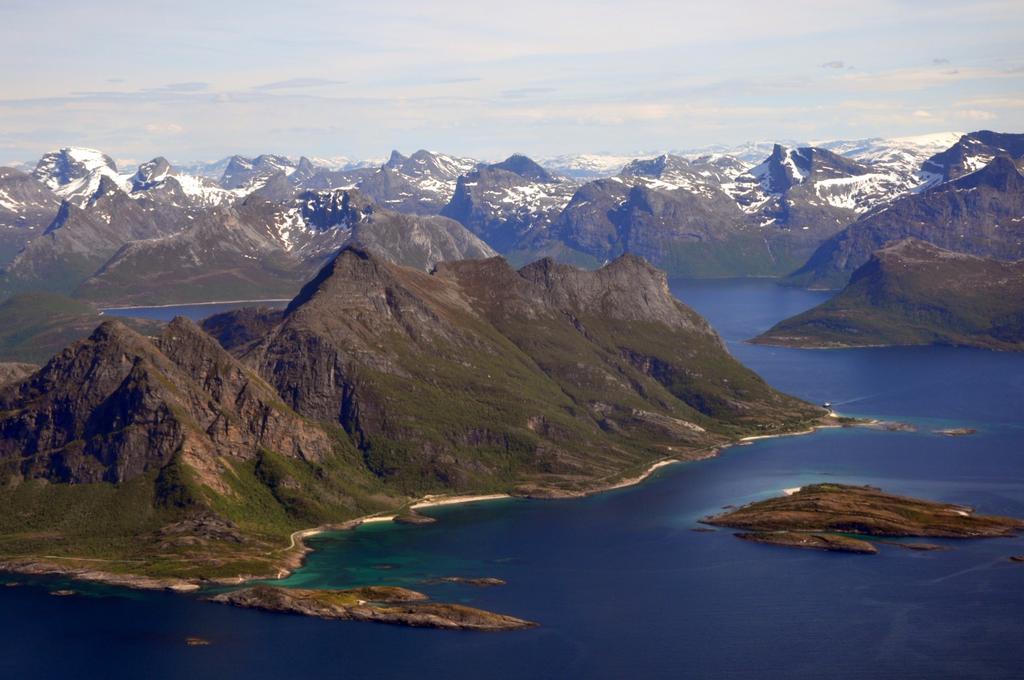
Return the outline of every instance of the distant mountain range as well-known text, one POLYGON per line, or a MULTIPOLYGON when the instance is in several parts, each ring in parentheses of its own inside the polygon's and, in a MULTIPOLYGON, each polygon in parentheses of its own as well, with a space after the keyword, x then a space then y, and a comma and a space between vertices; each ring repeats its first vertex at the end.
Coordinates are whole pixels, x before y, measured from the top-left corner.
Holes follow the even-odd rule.
POLYGON ((946 250, 920 240, 909 238, 888 245, 872 254, 869 260, 854 272, 847 286, 837 295, 821 305, 777 324, 753 341, 762 344, 804 347, 835 347, 938 344, 1024 351, 1024 260, 1010 262, 946 250))
POLYGON ((912 236, 981 255, 1017 257, 1021 231, 1017 180, 993 177, 1020 165, 1022 135, 982 131, 966 135, 944 134, 910 138, 820 142, 796 146, 758 143, 732 149, 691 151, 639 159, 602 155, 550 158, 546 166, 520 154, 494 164, 421 150, 407 156, 396 151, 384 162, 370 167, 344 159, 325 161, 268 154, 176 168, 161 156, 122 174, 110 157, 98 151, 70 147, 44 155, 31 173, 0 168, 0 296, 42 289, 110 303, 188 301, 240 296, 252 298, 289 295, 341 245, 358 241, 392 261, 428 269, 441 260, 502 254, 520 265, 545 256, 591 268, 627 253, 640 254, 673 276, 788 276, 792 284, 837 288, 876 249, 891 240, 912 236), (966 183, 979 183, 976 199, 952 200, 966 183), (340 207, 347 202, 361 206, 358 211, 340 207))
POLYGON ((834 289, 843 286, 854 270, 867 261, 872 252, 888 243, 906 238, 916 238, 953 251, 1012 260, 1024 258, 1024 178, 1020 175, 1024 164, 1024 135, 1009 135, 981 132, 963 136, 953 147, 927 160, 921 168, 925 182, 919 190, 900 195, 868 212, 820 245, 806 263, 788 278, 789 283, 834 289))

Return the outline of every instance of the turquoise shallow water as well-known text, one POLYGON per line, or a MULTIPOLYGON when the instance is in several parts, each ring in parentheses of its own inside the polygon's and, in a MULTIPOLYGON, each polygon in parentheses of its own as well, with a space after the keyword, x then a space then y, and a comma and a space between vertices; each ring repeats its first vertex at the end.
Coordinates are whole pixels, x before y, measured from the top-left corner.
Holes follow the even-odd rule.
POLYGON ((287 584, 340 587, 365 583, 390 583, 420 588, 440 599, 462 602, 539 621, 536 630, 502 634, 465 634, 316 620, 231 609, 179 596, 90 589, 91 597, 57 598, 46 595, 50 583, 0 590, 0 677, 389 677, 414 673, 417 677, 928 678, 1020 678, 1024 664, 1024 567, 1008 562, 1008 555, 1024 553, 1023 538, 954 543, 950 552, 920 553, 886 547, 877 557, 786 550, 740 542, 727 532, 693 533, 696 520, 726 504, 740 504, 814 481, 870 483, 891 491, 977 506, 980 511, 1024 516, 1024 356, 961 349, 931 348, 801 351, 744 345, 742 340, 824 297, 762 281, 674 282, 673 290, 711 320, 737 356, 778 387, 815 401, 833 400, 843 412, 904 420, 918 424, 918 434, 837 429, 732 448, 716 459, 661 469, 645 484, 577 501, 503 501, 429 509, 441 522, 424 526, 369 525, 352 532, 314 538, 316 551, 287 584), (509 585, 493 588, 423 582, 449 575, 501 577, 509 585), (930 433, 945 426, 976 427, 978 435, 953 439, 930 433), (211 647, 186 648, 181 641, 190 634, 212 639, 211 647))

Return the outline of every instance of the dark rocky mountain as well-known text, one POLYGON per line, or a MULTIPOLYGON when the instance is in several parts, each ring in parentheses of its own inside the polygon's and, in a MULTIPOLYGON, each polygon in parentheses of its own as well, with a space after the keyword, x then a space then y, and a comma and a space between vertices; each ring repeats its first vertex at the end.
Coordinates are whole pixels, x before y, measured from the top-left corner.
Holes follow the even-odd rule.
MULTIPOLYGON (((517 272, 500 258, 439 264, 433 275, 393 265, 362 250, 346 247, 289 305, 280 323, 257 343, 242 344, 243 359, 277 388, 285 402, 302 415, 341 424, 374 473, 408 489, 439 487, 479 488, 501 482, 531 486, 575 486, 615 473, 624 460, 655 456, 669 443, 698 448, 742 430, 771 429, 816 415, 815 410, 775 392, 732 359, 704 320, 670 296, 664 275, 637 257, 627 256, 593 273, 543 260, 517 272)), ((228 335, 223 318, 217 325, 221 338, 228 335)))
POLYGON ((822 244, 804 265, 786 279, 790 283, 822 288, 842 287, 847 281, 851 273, 867 261, 873 252, 891 242, 908 238, 920 239, 949 250, 1007 260, 1024 259, 1024 180, 1011 158, 997 155, 990 163, 979 170, 919 193, 904 196, 867 214, 822 244))
POLYGON ((285 408, 273 390, 234 359, 190 321, 178 317, 156 338, 143 337, 117 321, 104 322, 89 338, 73 344, 29 378, 0 390, 0 457, 7 479, 39 479, 67 483, 123 482, 165 469, 174 462, 187 467, 196 480, 212 491, 229 492, 230 461, 253 460, 263 448, 306 462, 320 461, 332 454, 332 443, 326 433, 285 408))
POLYGON ((57 214, 61 201, 48 187, 33 176, 15 169, 0 167, 0 268, 5 265, 31 240, 43 232, 57 214))
POLYGON ((530 237, 533 232, 544 229, 553 222, 568 203, 578 185, 575 181, 554 177, 540 166, 525 156, 514 155, 499 163, 479 166, 471 172, 459 178, 454 194, 440 214, 457 220, 499 252, 513 251, 521 241, 530 237))
POLYGON ((355 191, 305 192, 285 205, 254 195, 240 203, 198 215, 185 230, 164 238, 131 241, 119 250, 75 291, 77 296, 96 301, 141 304, 202 301, 220 299, 289 298, 345 243, 359 243, 390 260, 427 270, 442 260, 493 256, 493 251, 459 224, 446 218, 404 215, 375 206, 355 191))
POLYGON ((753 341, 757 343, 804 347, 827 347, 937 344, 1024 351, 1024 261, 1008 262, 946 250, 917 239, 904 239, 875 252, 868 261, 854 272, 848 285, 833 298, 813 309, 781 322, 753 341))
POLYGON ((135 573, 196 576, 273 573, 285 558, 281 550, 294 530, 397 506, 427 491, 509 491, 538 494, 574 493, 603 486, 655 460, 706 456, 709 449, 747 434, 792 431, 818 420, 822 410, 775 391, 729 356, 719 338, 701 317, 671 297, 664 275, 633 255, 591 273, 545 260, 516 271, 499 258, 439 264, 433 274, 392 264, 363 249, 347 247, 308 283, 283 313, 243 310, 211 320, 210 326, 240 360, 189 321, 177 319, 152 338, 143 336, 116 322, 103 323, 89 338, 73 344, 27 378, 0 387, 0 508, 7 555, 90 556, 135 573))
POLYGON ((929 158, 922 166, 922 171, 929 185, 953 180, 981 169, 997 157, 1010 158, 1020 170, 1024 161, 1024 134, 1000 133, 989 131, 978 131, 964 135, 951 147, 929 158))
POLYGON ((711 276, 731 275, 740 270, 753 274, 766 274, 773 271, 772 254, 762 234, 746 224, 745 216, 725 193, 707 186, 695 191, 660 180, 656 183, 643 180, 627 183, 623 177, 606 180, 597 180, 581 187, 553 224, 524 245, 527 251, 556 254, 559 259, 602 262, 628 252, 641 255, 674 275, 711 276))

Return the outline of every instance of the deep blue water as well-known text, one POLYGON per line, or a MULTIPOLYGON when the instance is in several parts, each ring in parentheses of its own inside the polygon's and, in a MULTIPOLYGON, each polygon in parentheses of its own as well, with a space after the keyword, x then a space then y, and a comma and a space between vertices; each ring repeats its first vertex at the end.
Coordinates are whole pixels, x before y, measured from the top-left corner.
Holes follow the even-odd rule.
POLYGON ((1024 356, 962 349, 926 348, 808 351, 749 346, 741 341, 824 298, 821 294, 781 288, 768 281, 675 282, 675 293, 710 319, 736 355, 776 386, 813 401, 832 400, 841 412, 914 421, 920 433, 834 430, 731 448, 716 459, 662 469, 645 484, 581 500, 495 502, 430 510, 441 522, 419 527, 376 525, 313 540, 317 550, 289 584, 340 587, 360 583, 413 584, 440 599, 463 602, 541 622, 535 630, 494 634, 458 633, 317 620, 232 609, 180 596, 91 589, 89 597, 56 598, 46 594, 57 582, 0 589, 0 677, 270 678, 316 676, 354 678, 414 675, 419 678, 662 678, 1020 678, 1024 673, 1024 566, 1009 563, 1007 556, 1024 553, 1024 538, 953 543, 949 552, 917 553, 889 546, 876 556, 829 554, 744 543, 727 532, 691 532, 697 519, 723 506, 778 494, 781 489, 821 480, 874 484, 890 491, 972 505, 985 512, 1024 516, 1024 356), (509 585, 485 590, 462 585, 421 585, 422 580, 447 575, 501 576, 509 585), (930 429, 954 425, 976 427, 979 434, 960 438, 937 437, 930 429), (210 638, 212 646, 188 648, 182 642, 190 634, 210 638))
POLYGON ((206 303, 175 305, 108 308, 101 309, 104 315, 150 319, 161 321, 169 321, 178 316, 184 316, 195 321, 201 320, 212 315, 248 306, 262 306, 274 308, 283 307, 287 304, 288 300, 261 300, 253 301, 206 303))

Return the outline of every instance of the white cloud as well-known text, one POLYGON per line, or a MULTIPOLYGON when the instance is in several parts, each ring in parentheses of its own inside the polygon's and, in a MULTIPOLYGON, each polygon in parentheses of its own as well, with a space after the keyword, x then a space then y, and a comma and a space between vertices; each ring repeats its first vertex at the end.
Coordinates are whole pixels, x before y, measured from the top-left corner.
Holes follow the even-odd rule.
POLYGON ((989 121, 998 117, 994 113, 987 111, 975 109, 965 109, 957 112, 957 115, 963 118, 974 121, 989 121))
POLYGON ((145 131, 152 134, 161 135, 177 135, 182 133, 185 129, 182 125, 175 123, 149 123, 144 126, 145 131))

